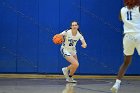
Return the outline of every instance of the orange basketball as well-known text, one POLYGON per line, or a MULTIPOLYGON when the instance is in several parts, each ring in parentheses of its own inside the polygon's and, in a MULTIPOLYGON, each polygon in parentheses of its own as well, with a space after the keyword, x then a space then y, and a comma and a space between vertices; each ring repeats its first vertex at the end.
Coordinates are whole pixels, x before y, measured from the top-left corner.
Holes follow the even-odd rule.
POLYGON ((63 40, 63 36, 58 34, 56 34, 53 38, 53 42, 56 44, 63 44, 61 43, 65 40, 63 40))

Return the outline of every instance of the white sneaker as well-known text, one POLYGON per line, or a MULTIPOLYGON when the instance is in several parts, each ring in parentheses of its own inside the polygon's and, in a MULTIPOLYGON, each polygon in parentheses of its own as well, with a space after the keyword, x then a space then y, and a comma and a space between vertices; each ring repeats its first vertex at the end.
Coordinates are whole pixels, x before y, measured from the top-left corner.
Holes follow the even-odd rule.
POLYGON ((62 68, 62 71, 66 79, 69 78, 67 67, 63 67, 65 68, 62 68))
POLYGON ((110 90, 113 92, 111 93, 118 93, 118 89, 120 88, 120 84, 116 84, 116 82, 110 90))
POLYGON ((72 78, 71 79, 70 77, 66 79, 67 82, 72 83, 77 83, 77 81, 72 78))

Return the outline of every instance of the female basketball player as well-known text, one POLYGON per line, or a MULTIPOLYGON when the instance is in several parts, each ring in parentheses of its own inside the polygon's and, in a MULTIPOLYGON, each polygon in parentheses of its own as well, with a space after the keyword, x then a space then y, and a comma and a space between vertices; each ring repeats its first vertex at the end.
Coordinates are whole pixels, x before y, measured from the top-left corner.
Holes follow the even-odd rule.
POLYGON ((87 46, 87 45, 84 38, 81 33, 80 33, 78 29, 79 29, 79 26, 77 22, 75 21, 74 20, 71 24, 71 29, 64 31, 61 33, 59 34, 62 35, 64 37, 64 41, 61 46, 61 50, 60 48, 62 54, 66 60, 71 64, 67 67, 62 68, 62 70, 67 82, 72 82, 74 83, 78 81, 75 81, 72 77, 76 71, 79 65, 77 56, 76 51, 76 46, 75 48, 77 41, 78 43, 79 38, 81 40, 82 44, 81 46, 84 48, 88 47, 87 46), (70 74, 69 72, 70 70, 70 74))
POLYGON ((124 0, 125 8, 124 6, 121 10, 121 18, 124 24, 124 33, 125 35, 123 41, 124 54, 125 54, 124 58, 124 62, 120 68, 116 81, 112 88, 111 87, 112 93, 117 93, 120 86, 121 80, 125 73, 128 67, 131 62, 132 56, 134 52, 135 47, 136 48, 138 52, 139 56, 140 54, 140 1, 138 0, 124 0))

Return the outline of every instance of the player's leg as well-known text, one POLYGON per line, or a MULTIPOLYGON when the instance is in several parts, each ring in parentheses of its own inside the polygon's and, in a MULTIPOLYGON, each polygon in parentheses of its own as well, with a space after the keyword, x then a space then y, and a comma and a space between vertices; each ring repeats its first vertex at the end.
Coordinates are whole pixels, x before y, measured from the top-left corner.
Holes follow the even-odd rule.
POLYGON ((79 65, 78 61, 72 56, 67 56, 65 57, 67 61, 71 63, 71 65, 66 68, 69 70, 70 70, 69 77, 68 79, 67 77, 67 81, 70 82, 75 82, 77 81, 73 80, 72 76, 73 76, 77 69, 79 65))
MULTIPOLYGON (((69 77, 66 78, 66 81, 71 82, 78 82, 76 81, 72 78, 72 77, 76 71, 79 65, 79 63, 74 64, 76 65, 73 64, 74 60, 72 63, 70 62, 72 64, 67 67, 66 67, 62 69, 67 69, 69 71, 70 69, 69 77)), ((78 63, 78 59, 76 53, 75 53, 73 57, 77 60, 78 63)), ((67 59, 67 61, 68 61, 68 60, 67 59)))
POLYGON ((78 59, 77 55, 72 56, 78 61, 78 59))
MULTIPOLYGON (((66 79, 69 78, 69 69, 71 69, 71 65, 67 67, 63 67, 62 70, 63 73, 66 79)), ((66 56, 71 56, 71 55, 65 48, 61 48, 60 50, 62 55, 63 55, 64 58, 68 57, 66 56)))
POLYGON ((134 48, 136 47, 137 50, 139 55, 140 55, 140 34, 134 36, 133 35, 129 36, 128 37, 129 41, 125 42, 127 41, 124 41, 124 54, 127 55, 129 55, 124 57, 124 62, 120 68, 117 78, 117 79, 121 80, 125 73, 128 67, 131 62, 133 53, 134 53, 134 48), (131 45, 127 44, 128 42, 132 44, 131 45))
MULTIPOLYGON (((74 58, 76 57, 72 55, 76 55, 76 52, 74 51, 70 51, 69 49, 69 51, 66 49, 62 48, 61 51, 61 52, 66 60, 71 63, 70 64, 68 67, 66 67, 62 68, 63 73, 65 76, 66 80, 69 79, 69 76, 72 77, 77 69, 79 65, 78 61, 76 61, 78 60, 74 58), (70 75, 68 72, 70 69, 70 75)), ((76 82, 77 81, 71 80, 72 82, 76 82)))
POLYGON ((132 56, 134 52, 134 50, 136 46, 135 37, 132 35, 126 34, 123 40, 124 56, 125 54, 124 59, 124 61, 119 70, 118 74, 117 79, 121 80, 125 73, 128 67, 131 62, 132 56))
POLYGON ((71 63, 72 64, 67 67, 67 69, 71 71, 70 72, 69 76, 72 77, 76 71, 79 65, 77 56, 76 51, 77 50, 69 50, 70 54, 71 54, 73 59, 75 60, 71 62, 67 59, 65 59, 71 63))
POLYGON ((122 79, 130 63, 131 63, 132 55, 128 56, 124 56, 124 61, 119 70, 118 74, 117 79, 120 80, 122 79))
MULTIPOLYGON (((72 56, 78 61, 77 55, 72 56)), ((72 65, 69 65, 68 67, 69 71, 72 67, 72 65)))
POLYGON ((67 67, 70 71, 70 74, 68 75, 73 76, 77 69, 79 65, 77 55, 75 55, 73 56, 76 61, 75 62, 77 63, 71 63, 71 65, 67 67))
POLYGON ((121 80, 125 73, 128 67, 131 62, 132 56, 134 52, 135 46, 135 42, 133 38, 132 40, 133 37, 128 34, 129 35, 126 34, 123 40, 124 54, 125 54, 124 59, 124 61, 119 70, 117 78, 115 83, 111 89, 112 93, 117 93, 120 86, 121 80))

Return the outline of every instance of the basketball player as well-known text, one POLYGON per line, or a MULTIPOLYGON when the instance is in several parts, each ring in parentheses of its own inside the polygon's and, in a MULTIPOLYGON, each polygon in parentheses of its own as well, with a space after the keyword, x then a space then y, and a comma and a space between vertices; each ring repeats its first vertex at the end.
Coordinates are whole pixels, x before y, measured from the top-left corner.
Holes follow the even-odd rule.
POLYGON ((112 91, 112 93, 117 93, 121 83, 121 80, 125 73, 128 67, 131 62, 132 56, 134 54, 134 50, 136 47, 136 51, 137 49, 139 56, 140 54, 140 8, 139 4, 140 6, 139 0, 124 0, 124 5, 126 6, 122 8, 121 11, 121 18, 124 24, 124 33, 125 35, 123 40, 124 56, 124 62, 120 68, 120 70, 119 70, 117 78, 115 83, 111 89, 112 91))
POLYGON ((79 39, 80 41, 81 39, 82 45, 80 45, 84 48, 88 47, 87 46, 87 45, 84 38, 81 33, 80 33, 78 29, 79 29, 79 26, 77 22, 75 21, 74 20, 71 24, 71 29, 64 31, 61 33, 59 34, 62 35, 64 37, 64 41, 61 46, 61 49, 60 49, 63 56, 63 57, 71 64, 67 67, 62 68, 62 71, 65 77, 67 82, 76 83, 77 81, 72 78, 77 69, 79 65, 79 64, 76 52, 76 45, 79 39), (69 72, 70 70, 70 74, 69 72))

